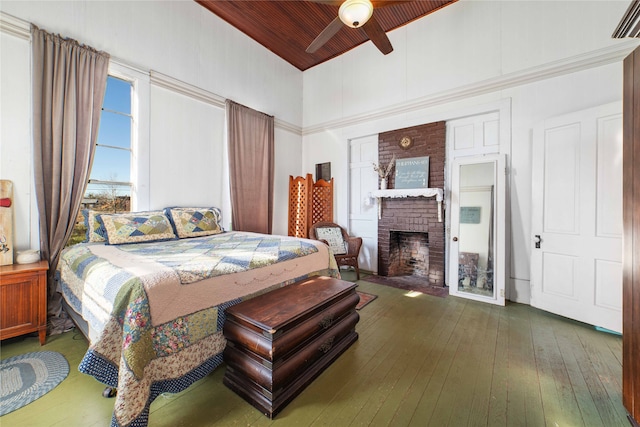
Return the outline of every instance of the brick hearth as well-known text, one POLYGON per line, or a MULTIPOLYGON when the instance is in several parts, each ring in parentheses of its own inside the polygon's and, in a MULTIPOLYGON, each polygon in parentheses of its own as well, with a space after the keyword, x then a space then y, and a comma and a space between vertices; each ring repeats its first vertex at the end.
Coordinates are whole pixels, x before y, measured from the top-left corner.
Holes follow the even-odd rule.
MULTIPOLYGON (((444 242, 445 231, 444 222, 437 221, 437 203, 435 198, 414 197, 406 198, 382 199, 382 217, 378 223, 378 274, 385 276, 394 275, 389 266, 391 231, 420 232, 428 234, 428 281, 425 281, 425 286, 444 286, 444 269, 445 265, 444 242)), ((386 166, 395 153, 396 159, 429 156, 429 188, 444 188, 444 170, 446 146, 446 122, 437 122, 379 134, 379 162, 386 166), (406 150, 397 145, 403 136, 409 136, 413 142, 413 146, 406 150)), ((388 188, 396 188, 392 172, 388 188)))

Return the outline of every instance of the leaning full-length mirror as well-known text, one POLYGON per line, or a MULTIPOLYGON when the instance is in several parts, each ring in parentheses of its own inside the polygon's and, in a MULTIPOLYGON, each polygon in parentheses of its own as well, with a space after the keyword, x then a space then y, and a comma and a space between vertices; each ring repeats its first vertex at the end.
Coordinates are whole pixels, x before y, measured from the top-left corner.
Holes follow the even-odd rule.
POLYGON ((449 280, 450 294, 504 305, 504 168, 497 156, 484 156, 465 159, 457 159, 452 170, 451 202, 452 206, 450 241, 449 280), (502 177, 498 172, 502 170, 502 177))

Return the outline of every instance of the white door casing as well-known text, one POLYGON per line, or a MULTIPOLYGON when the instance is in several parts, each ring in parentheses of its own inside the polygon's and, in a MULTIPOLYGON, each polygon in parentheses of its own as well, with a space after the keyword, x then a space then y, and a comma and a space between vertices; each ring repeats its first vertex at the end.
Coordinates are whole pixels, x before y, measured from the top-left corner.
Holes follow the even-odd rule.
POLYGON ((363 243, 359 258, 359 265, 361 269, 377 273, 378 269, 378 252, 377 248, 378 238, 378 223, 376 199, 371 196, 371 192, 377 189, 378 183, 378 175, 373 169, 373 163, 378 164, 378 134, 350 140, 349 187, 349 234, 363 238, 363 243))
POLYGON ((545 120, 534 128, 532 180, 532 215, 531 300, 532 306, 570 318, 621 333, 622 324, 622 103, 617 102, 545 120))

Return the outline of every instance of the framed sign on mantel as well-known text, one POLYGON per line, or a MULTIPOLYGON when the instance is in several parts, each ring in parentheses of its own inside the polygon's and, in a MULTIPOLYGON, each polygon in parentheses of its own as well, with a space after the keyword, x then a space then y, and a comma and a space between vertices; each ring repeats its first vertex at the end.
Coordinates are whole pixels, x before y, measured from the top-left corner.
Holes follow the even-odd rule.
POLYGON ((396 160, 395 171, 395 189, 402 189, 428 188, 429 180, 429 156, 419 157, 399 159, 396 160))

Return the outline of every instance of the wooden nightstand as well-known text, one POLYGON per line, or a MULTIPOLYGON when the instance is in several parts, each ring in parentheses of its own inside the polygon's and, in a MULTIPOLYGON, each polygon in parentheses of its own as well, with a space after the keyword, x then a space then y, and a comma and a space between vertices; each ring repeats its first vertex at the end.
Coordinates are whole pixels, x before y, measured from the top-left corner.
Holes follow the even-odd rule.
POLYGON ((0 340, 38 331, 40 344, 44 345, 46 339, 47 323, 47 281, 48 261, 41 261, 33 264, 17 264, 0 266, 0 340))

